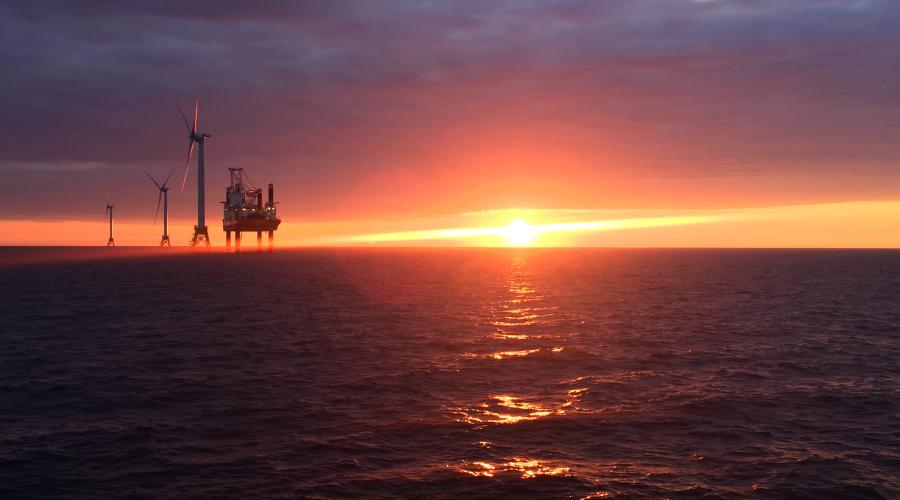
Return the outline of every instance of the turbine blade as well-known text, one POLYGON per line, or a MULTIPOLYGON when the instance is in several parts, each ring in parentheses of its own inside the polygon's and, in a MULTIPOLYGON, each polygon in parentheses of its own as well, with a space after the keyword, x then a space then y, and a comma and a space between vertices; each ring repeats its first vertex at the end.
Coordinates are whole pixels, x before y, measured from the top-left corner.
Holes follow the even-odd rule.
POLYGON ((160 188, 161 189, 165 188, 171 176, 174 171, 174 166, 170 171, 164 182, 160 188))
POLYGON ((187 159, 185 166, 185 170, 181 187, 181 193, 183 193, 189 168, 191 158, 194 147, 194 141, 192 138, 190 141, 187 159))
POLYGON ((160 191, 158 198, 158 202, 153 224, 155 226, 159 213, 160 206, 162 201, 162 191, 160 191))
POLYGON ((193 123, 192 134, 196 134, 198 126, 199 104, 199 99, 195 97, 195 103, 194 118, 193 123))
POLYGON ((160 189, 162 189, 162 188, 156 180, 145 170, 146 171, 144 171, 148 178, 160 189))
POLYGON ((190 132, 190 125, 185 115, 181 109, 179 108, 181 107, 176 106, 183 120, 185 125, 189 132, 190 132))

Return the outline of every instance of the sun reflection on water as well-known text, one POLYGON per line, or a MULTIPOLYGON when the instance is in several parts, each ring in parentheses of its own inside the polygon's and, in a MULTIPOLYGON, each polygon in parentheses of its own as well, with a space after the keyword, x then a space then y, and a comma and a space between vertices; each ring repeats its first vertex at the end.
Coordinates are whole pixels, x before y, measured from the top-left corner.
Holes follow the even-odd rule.
POLYGON ((478 477, 493 477, 504 474, 514 474, 524 479, 534 478, 540 476, 547 476, 568 475, 570 468, 531 458, 514 457, 508 461, 496 463, 480 461, 465 462, 457 468, 458 472, 478 477))
POLYGON ((469 359, 490 359, 501 360, 509 358, 516 358, 528 356, 542 352, 553 353, 558 353, 563 351, 565 347, 559 346, 546 349, 542 348, 519 350, 500 351, 480 354, 481 353, 465 353, 462 357, 469 359))
POLYGON ((508 394, 500 394, 491 396, 476 406, 472 407, 459 407, 452 410, 457 417, 455 420, 475 425, 502 424, 515 424, 527 421, 532 421, 553 416, 562 416, 574 411, 578 411, 577 403, 581 397, 587 390, 586 388, 577 388, 566 391, 565 396, 554 401, 539 402, 534 400, 508 394))
MULTIPOLYGON (((489 307, 489 316, 478 323, 489 326, 494 330, 485 334, 481 352, 470 352, 463 355, 463 359, 474 360, 503 361, 504 366, 508 363, 512 371, 528 366, 512 360, 532 359, 541 366, 559 366, 560 353, 565 352, 565 346, 557 343, 559 339, 557 319, 559 311, 529 274, 524 256, 514 260, 501 297, 489 307)), ((496 391, 475 402, 461 402, 455 407, 447 407, 456 421, 472 426, 474 431, 481 431, 491 426, 508 426, 560 417, 579 410, 579 401, 588 389, 581 384, 547 378, 552 387, 548 391, 537 387, 523 394, 519 385, 506 388, 497 387, 496 391)), ((495 438, 490 441, 477 441, 479 453, 460 465, 447 465, 460 473, 475 477, 494 477, 503 475, 525 479, 541 476, 570 475, 570 467, 559 463, 551 463, 535 458, 531 458, 510 454, 503 458, 486 459, 483 455, 486 449, 493 449, 495 438)), ((508 449, 516 444, 499 442, 497 448, 508 449)), ((471 369, 479 369, 480 365, 476 365, 471 369)))
POLYGON ((509 351, 505 351, 492 353, 487 356, 500 360, 509 357, 521 357, 530 355, 540 351, 540 349, 528 349, 530 350, 509 351))
POLYGON ((490 337, 499 339, 508 340, 524 340, 530 338, 530 335, 518 334, 512 334, 497 332, 490 333, 490 337))
POLYGON ((497 330, 492 336, 496 338, 502 338, 522 340, 529 338, 528 332, 509 330, 524 329, 537 326, 550 328, 554 326, 556 308, 546 304, 547 296, 539 292, 536 284, 526 271, 526 262, 524 258, 513 260, 512 272, 505 284, 505 297, 491 306, 490 311, 491 318, 485 322, 497 330))
POLYGON ((609 492, 601 491, 597 491, 582 497, 578 500, 587 500, 602 499, 609 498, 610 496, 609 492))

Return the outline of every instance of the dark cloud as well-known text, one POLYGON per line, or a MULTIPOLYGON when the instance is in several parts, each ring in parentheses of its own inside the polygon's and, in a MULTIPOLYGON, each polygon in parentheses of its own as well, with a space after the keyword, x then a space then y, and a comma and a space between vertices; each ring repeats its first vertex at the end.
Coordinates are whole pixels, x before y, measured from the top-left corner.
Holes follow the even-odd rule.
POLYGON ((891 167, 900 100, 900 3, 889 0, 730 0, 484 1, 252 2, 226 1, 62 1, 0 2, 0 116, 0 160, 24 187, 17 196, 61 200, 38 204, 15 201, 1 213, 7 217, 87 212, 75 196, 61 195, 58 190, 79 186, 93 194, 103 184, 123 185, 145 166, 164 169, 180 163, 186 139, 174 106, 190 107, 195 95, 202 97, 203 123, 214 135, 209 151, 211 162, 248 165, 264 176, 285 178, 307 201, 307 209, 327 213, 347 181, 381 169, 415 170, 421 176, 471 160, 461 149, 514 148, 536 142, 589 160, 614 153, 620 167, 641 176, 712 177, 719 175, 753 175, 785 169, 827 173, 839 167, 873 176, 891 167), (109 165, 82 171, 64 165, 109 165))

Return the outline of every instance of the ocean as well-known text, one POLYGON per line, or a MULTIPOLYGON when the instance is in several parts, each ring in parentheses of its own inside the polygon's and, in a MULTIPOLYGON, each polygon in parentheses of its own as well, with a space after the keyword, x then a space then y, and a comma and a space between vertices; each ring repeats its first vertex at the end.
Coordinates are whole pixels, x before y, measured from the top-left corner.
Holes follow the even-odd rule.
POLYGON ((321 249, 235 255, 116 249, 0 249, 0 498, 469 498, 900 498, 900 251, 552 249, 321 249))

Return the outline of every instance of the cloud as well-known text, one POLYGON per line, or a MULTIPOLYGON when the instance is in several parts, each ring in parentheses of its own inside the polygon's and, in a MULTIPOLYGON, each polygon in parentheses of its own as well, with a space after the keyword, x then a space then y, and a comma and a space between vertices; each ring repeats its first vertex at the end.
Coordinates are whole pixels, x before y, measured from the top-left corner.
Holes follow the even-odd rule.
MULTIPOLYGON (((374 1, 370 2, 106 1, 43 1, 0 4, 0 116, 0 160, 45 165, 67 172, 92 162, 165 168, 182 162, 185 135, 174 105, 188 106, 195 95, 201 97, 203 127, 211 132, 209 160, 220 166, 240 163, 262 176, 284 179, 317 214, 341 209, 339 205, 360 203, 343 197, 349 186, 390 170, 404 176, 437 178, 451 171, 469 177, 477 166, 495 162, 489 181, 501 182, 524 162, 532 175, 583 172, 599 177, 618 170, 637 177, 694 179, 804 171, 811 175, 850 171, 877 174, 892 169, 900 78, 898 67, 900 4, 886 0, 709 1, 695 2, 664 0, 442 2, 374 1)), ((53 198, 56 183, 23 175, 31 190, 53 198)))
POLYGON ((110 168, 109 164, 102 162, 72 162, 68 161, 56 162, 34 162, 12 161, 0 161, 0 171, 9 172, 29 171, 36 172, 83 172, 110 168))

